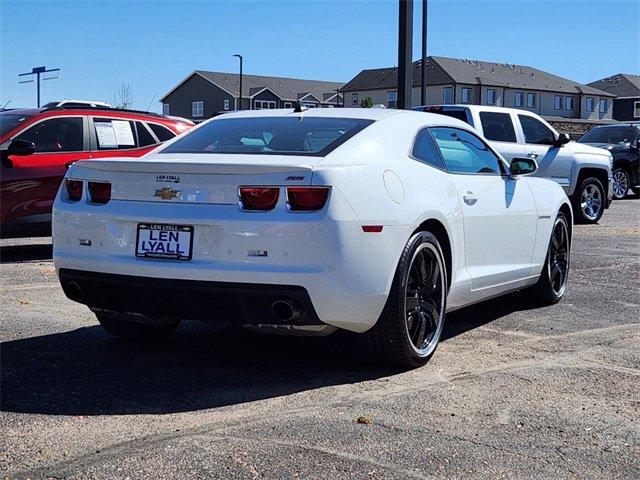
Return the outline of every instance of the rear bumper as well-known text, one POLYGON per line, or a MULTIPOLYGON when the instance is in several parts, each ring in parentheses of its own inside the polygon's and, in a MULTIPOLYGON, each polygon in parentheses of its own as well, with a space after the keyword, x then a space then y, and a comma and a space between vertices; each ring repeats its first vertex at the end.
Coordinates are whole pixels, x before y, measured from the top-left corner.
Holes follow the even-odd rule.
POLYGON ((159 319, 190 319, 213 323, 229 323, 257 325, 262 324, 323 325, 316 313, 307 291, 300 286, 257 284, 240 284, 236 283, 167 279, 99 273, 68 269, 60 269, 58 273, 60 282, 67 297, 95 309, 109 310, 121 313, 133 313, 159 319), (273 302, 284 300, 297 304, 302 312, 295 320, 285 322, 274 315, 272 311, 273 302))
POLYGON ((309 214, 294 214, 283 209, 265 213, 250 213, 239 211, 236 205, 173 204, 115 201, 103 206, 57 201, 54 207, 54 263, 64 287, 70 271, 84 272, 82 279, 93 292, 90 301, 79 300, 96 308, 159 315, 169 314, 209 321, 211 317, 201 306, 194 308, 176 305, 190 302, 196 294, 196 304, 221 310, 240 321, 265 321, 263 304, 283 292, 314 313, 307 320, 362 333, 375 324, 385 304, 399 257, 409 234, 406 226, 385 226, 381 233, 364 233, 359 220, 347 202, 336 189, 326 210, 309 214), (147 222, 194 226, 192 260, 184 261, 137 258, 135 254, 137 224, 147 222), (126 281, 137 294, 130 295, 127 288, 117 289, 111 284, 110 289, 121 293, 100 297, 105 284, 104 274, 126 281), (164 307, 156 311, 147 305, 157 301, 164 307), (161 304, 176 294, 180 301, 161 304), (260 305, 255 312, 245 312, 254 303, 260 305), (143 292, 148 300, 144 302, 136 300, 143 292), (209 294, 216 299, 210 304, 206 301, 209 294), (257 290, 266 294, 262 297, 254 295, 257 290), (93 276, 101 279, 98 283, 90 281, 93 276), (254 251, 266 252, 256 257, 254 251))

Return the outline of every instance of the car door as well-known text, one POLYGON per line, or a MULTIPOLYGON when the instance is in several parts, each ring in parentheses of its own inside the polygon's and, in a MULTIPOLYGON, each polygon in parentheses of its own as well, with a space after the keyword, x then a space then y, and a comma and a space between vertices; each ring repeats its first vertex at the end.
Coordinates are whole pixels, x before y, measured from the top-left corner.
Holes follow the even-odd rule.
POLYGON ((560 184, 567 193, 571 184, 572 153, 564 146, 555 146, 557 133, 539 119, 531 115, 523 114, 518 114, 517 117, 524 141, 525 153, 528 156, 536 160, 538 164, 538 170, 535 175, 553 180, 560 184))
POLYGON ((528 185, 505 174, 505 167, 502 161, 481 138, 469 131, 448 127, 432 127, 431 131, 457 191, 463 214, 466 268, 472 280, 471 291, 488 289, 507 290, 510 283, 527 278, 530 269, 537 228, 537 213, 532 193, 528 185))
POLYGON ((90 154, 86 140, 85 129, 86 118, 82 116, 49 117, 30 126, 10 140, 20 139, 35 143, 35 152, 31 155, 9 157, 10 162, 3 166, 0 191, 1 197, 3 222, 21 219, 34 216, 46 216, 51 214, 52 205, 58 189, 69 165, 77 160, 88 158, 90 154))
POLYGON ((524 145, 518 142, 512 114, 508 112, 480 111, 478 115, 479 124, 477 128, 486 140, 488 140, 491 146, 501 154, 506 161, 510 164, 513 159, 525 156, 525 150, 524 145))
POLYGON ((115 118, 93 116, 90 128, 92 151, 92 158, 121 157, 139 157, 149 152, 160 143, 154 133, 148 128, 144 122, 123 118, 115 118))

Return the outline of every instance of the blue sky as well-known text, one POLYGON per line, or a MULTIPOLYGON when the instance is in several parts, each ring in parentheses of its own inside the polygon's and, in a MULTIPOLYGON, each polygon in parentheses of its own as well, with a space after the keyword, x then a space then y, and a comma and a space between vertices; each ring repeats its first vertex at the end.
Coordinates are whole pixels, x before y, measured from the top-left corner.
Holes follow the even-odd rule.
MULTIPOLYGON (((238 67, 234 53, 244 54, 246 73, 339 81, 348 81, 362 69, 396 65, 397 61, 397 1, 300 0, 296 1, 147 1, 143 0, 59 1, 0 0, 0 106, 11 100, 10 107, 35 106, 35 84, 18 84, 17 75, 39 65, 62 68, 60 79, 42 82, 42 103, 53 99, 76 98, 111 101, 123 81, 132 87, 134 108, 159 110, 159 98, 195 69, 236 72, 238 67)), ((429 0, 429 54, 529 65, 584 83, 617 73, 640 73, 640 0, 561 1, 429 0)), ((421 1, 415 0, 414 59, 420 56, 419 26, 421 1)))

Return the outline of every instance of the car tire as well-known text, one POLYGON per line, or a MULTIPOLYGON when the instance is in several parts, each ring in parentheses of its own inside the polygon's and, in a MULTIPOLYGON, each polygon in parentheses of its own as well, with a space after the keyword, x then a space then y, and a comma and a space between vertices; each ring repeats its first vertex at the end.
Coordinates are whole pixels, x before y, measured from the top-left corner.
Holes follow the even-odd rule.
POLYGON ((598 179, 594 177, 588 177, 581 182, 572 197, 573 208, 576 220, 576 223, 590 224, 594 224, 598 222, 602 216, 607 201, 604 187, 598 179))
POLYGON ((443 329, 445 317, 447 290, 447 269, 440 245, 436 237, 430 232, 422 231, 413 235, 404 248, 396 270, 388 298, 383 311, 375 325, 368 331, 360 335, 364 347, 377 362, 407 368, 416 368, 426 364, 435 351, 443 329))
POLYGON ((558 303, 564 295, 566 288, 569 271, 570 259, 570 247, 571 240, 569 232, 569 225, 566 216, 560 211, 555 220, 550 239, 546 259, 539 278, 536 284, 528 289, 532 302, 536 306, 549 306, 558 303))
POLYGON ((629 189, 630 183, 630 176, 628 172, 623 168, 618 168, 614 170, 612 175, 613 179, 613 199, 618 200, 625 198, 629 189))
POLYGON ((132 320, 131 316, 113 312, 101 311, 95 313, 96 317, 103 328, 112 335, 122 339, 140 341, 145 341, 161 339, 172 333, 180 324, 180 320, 169 323, 154 324, 142 323, 132 320))

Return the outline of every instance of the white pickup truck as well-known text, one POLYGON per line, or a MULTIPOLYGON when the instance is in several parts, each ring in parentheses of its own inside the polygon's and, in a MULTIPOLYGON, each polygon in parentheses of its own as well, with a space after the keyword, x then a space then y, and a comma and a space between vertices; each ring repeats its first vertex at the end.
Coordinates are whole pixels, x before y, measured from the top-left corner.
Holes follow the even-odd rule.
POLYGON ((444 114, 465 121, 476 129, 508 162, 517 157, 531 157, 537 161, 539 168, 535 175, 551 179, 559 183, 564 189, 572 203, 576 221, 580 223, 596 223, 601 217, 605 208, 609 207, 613 194, 611 170, 612 156, 609 151, 570 141, 567 134, 560 134, 543 119, 534 113, 521 109, 473 105, 442 105, 438 106, 414 107, 415 110, 444 114))

